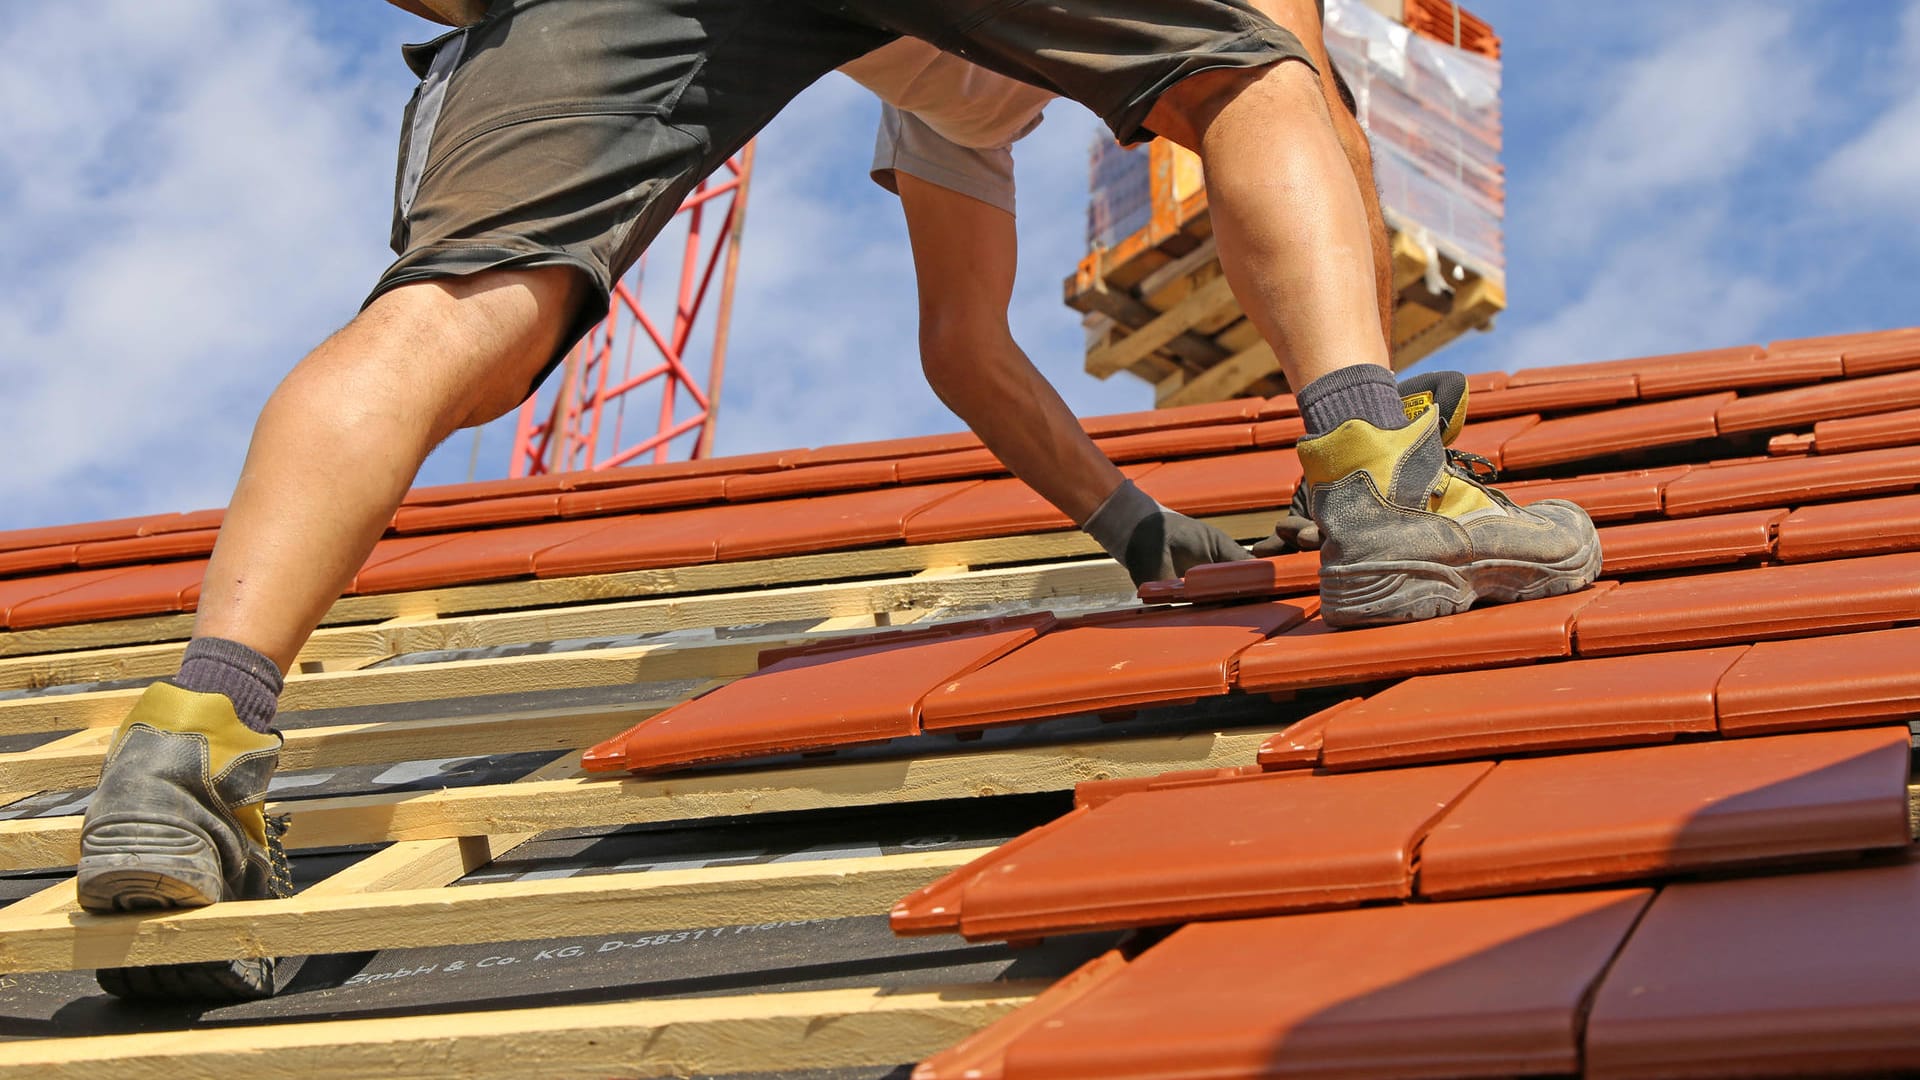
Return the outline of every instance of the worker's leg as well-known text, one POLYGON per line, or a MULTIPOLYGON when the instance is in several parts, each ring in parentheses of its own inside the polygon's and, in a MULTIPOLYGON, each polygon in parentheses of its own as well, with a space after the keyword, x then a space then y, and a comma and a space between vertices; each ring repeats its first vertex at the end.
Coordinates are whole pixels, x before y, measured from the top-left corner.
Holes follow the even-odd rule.
POLYGON ((513 408, 554 354, 588 288, 577 270, 551 267, 408 284, 382 295, 293 369, 268 401, 256 425, 248 455, 206 574, 194 634, 241 642, 286 670, 324 612, 346 588, 382 533, 428 452, 457 428, 485 422, 513 408))
POLYGON ((1004 209, 919 178, 902 168, 896 180, 910 233, 919 288, 920 342, 923 367, 931 388, 1009 469, 1093 536, 1127 568, 1137 583, 1179 576, 1192 565, 1249 557, 1236 543, 1213 528, 1163 509, 1126 480, 1089 438, 1063 400, 1014 340, 1006 317, 1015 279, 1017 244, 1013 215, 1004 209))
MULTIPOLYGON (((209 574, 196 638, 176 679, 150 686, 116 734, 83 826, 78 886, 81 905, 95 911, 165 908, 285 894, 289 883, 275 825, 262 812, 281 741, 270 727, 280 672, 371 548, 428 449, 455 427, 507 411, 603 309, 612 284, 664 225, 684 194, 816 77, 890 39, 886 35, 777 0, 598 0, 591 4, 494 4, 487 20, 408 53, 421 82, 400 148, 393 243, 401 258, 382 277, 365 312, 296 368, 266 407, 209 574)), ((272 991, 270 961, 101 972, 103 986, 133 996, 251 997, 272 991)))

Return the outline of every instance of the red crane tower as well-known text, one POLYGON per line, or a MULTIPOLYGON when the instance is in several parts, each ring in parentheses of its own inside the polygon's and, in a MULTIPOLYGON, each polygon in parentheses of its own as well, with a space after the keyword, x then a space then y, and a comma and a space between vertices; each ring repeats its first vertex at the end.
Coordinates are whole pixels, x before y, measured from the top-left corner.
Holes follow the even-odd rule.
POLYGON ((519 409, 509 477, 609 468, 637 462, 649 453, 659 463, 679 444, 695 459, 711 454, 754 147, 750 143, 687 196, 671 224, 653 244, 657 249, 684 224, 684 243, 670 317, 654 318, 641 303, 646 256, 615 286, 607 315, 566 357, 559 371, 519 409), (704 382, 693 373, 699 315, 710 298, 716 303, 704 382), (635 438, 627 433, 628 410, 634 410, 635 438), (718 275, 718 296, 711 296, 718 275))

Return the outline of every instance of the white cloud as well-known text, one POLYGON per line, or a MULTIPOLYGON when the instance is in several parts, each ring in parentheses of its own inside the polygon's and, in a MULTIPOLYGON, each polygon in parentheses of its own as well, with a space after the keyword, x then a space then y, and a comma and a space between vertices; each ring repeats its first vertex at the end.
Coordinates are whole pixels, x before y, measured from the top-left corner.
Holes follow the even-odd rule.
POLYGON ((22 6, 0 29, 0 94, 10 105, 0 115, 0 282, 0 368, 9 434, 27 453, 0 470, 0 526, 186 508, 224 503, 260 401, 299 354, 352 313, 363 289, 387 258, 383 245, 393 132, 406 82, 343 76, 349 61, 317 43, 298 11, 231 0, 177 0, 161 5, 125 0, 111 4, 22 6))
POLYGON ((1616 66, 1609 80, 1592 85, 1598 109, 1586 123, 1573 127, 1556 147, 1546 189, 1552 193, 1544 212, 1526 221, 1556 243, 1585 244, 1623 215, 1642 209, 1666 193, 1709 191, 1748 167, 1770 145, 1796 131, 1808 117, 1818 65, 1806 53, 1786 11, 1743 4, 1721 6, 1712 18, 1703 18, 1700 5, 1685 6, 1686 21, 1672 20, 1650 51, 1616 66))
POLYGON ((1914 83, 1913 74, 1920 66, 1920 0, 1907 4, 1901 22, 1901 46, 1891 59, 1892 83, 1899 88, 1884 109, 1860 133, 1837 149, 1813 175, 1810 188, 1823 205, 1851 214, 1886 215, 1920 228, 1920 201, 1914 197, 1920 190, 1920 84, 1914 83))

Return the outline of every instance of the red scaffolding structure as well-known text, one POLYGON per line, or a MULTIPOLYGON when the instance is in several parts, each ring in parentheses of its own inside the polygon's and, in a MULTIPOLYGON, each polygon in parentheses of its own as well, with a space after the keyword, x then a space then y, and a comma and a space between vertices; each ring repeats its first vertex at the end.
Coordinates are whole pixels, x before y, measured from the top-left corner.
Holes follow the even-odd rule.
MULTIPOLYGON (((641 304, 646 256, 615 287, 607 314, 565 358, 560 370, 519 409, 509 477, 610 468, 636 462, 649 453, 656 462, 665 461, 677 442, 694 459, 711 453, 754 147, 751 143, 688 195, 674 217, 686 230, 670 319, 654 319, 641 304), (690 355, 701 312, 719 278, 705 384, 693 374, 690 355), (658 420, 645 435, 628 442, 626 412, 652 408, 658 420)), ((671 225, 654 244, 674 233, 671 225)))

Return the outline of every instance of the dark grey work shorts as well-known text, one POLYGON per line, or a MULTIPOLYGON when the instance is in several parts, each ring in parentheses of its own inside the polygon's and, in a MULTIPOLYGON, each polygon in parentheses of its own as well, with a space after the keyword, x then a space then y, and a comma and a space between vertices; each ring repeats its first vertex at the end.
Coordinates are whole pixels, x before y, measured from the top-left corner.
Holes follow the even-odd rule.
POLYGON ((421 82, 406 112, 398 159, 392 244, 399 258, 381 277, 373 297, 403 283, 506 268, 573 266, 587 275, 599 295, 585 302, 560 352, 598 321, 613 285, 668 221, 687 193, 821 75, 903 34, 914 34, 990 68, 1080 101, 1102 116, 1124 142, 1143 136, 1142 123, 1160 93, 1189 74, 1214 68, 1263 66, 1288 58, 1310 63, 1298 39, 1239 0, 783 0, 494 0, 484 21, 405 52, 421 82))

